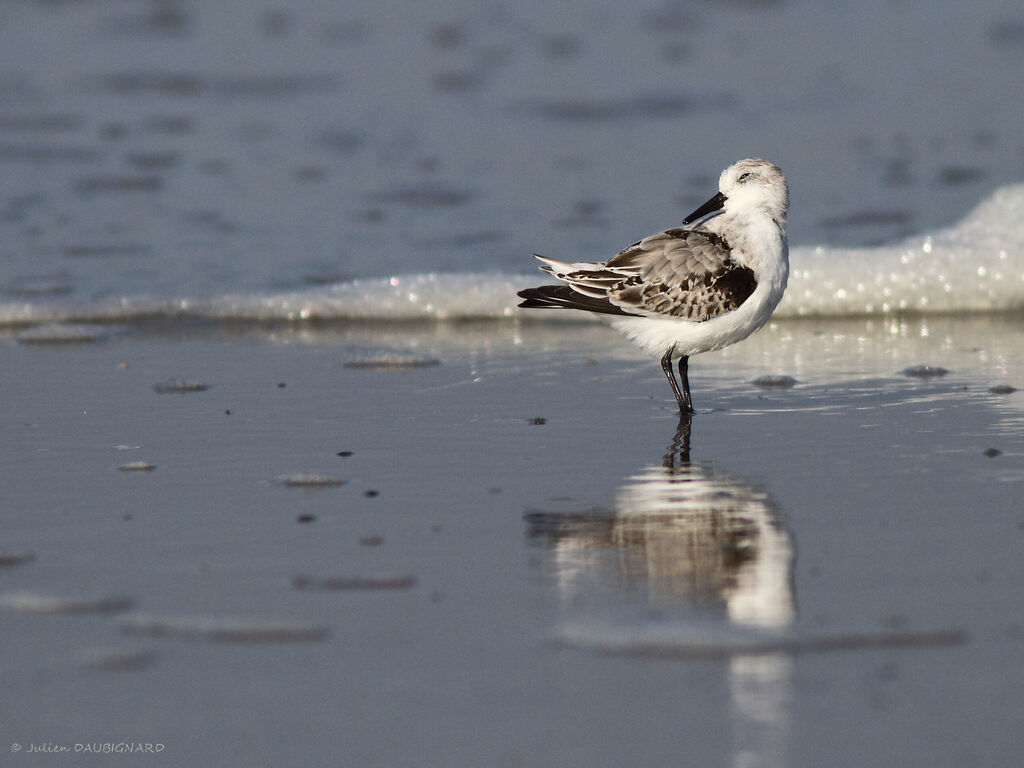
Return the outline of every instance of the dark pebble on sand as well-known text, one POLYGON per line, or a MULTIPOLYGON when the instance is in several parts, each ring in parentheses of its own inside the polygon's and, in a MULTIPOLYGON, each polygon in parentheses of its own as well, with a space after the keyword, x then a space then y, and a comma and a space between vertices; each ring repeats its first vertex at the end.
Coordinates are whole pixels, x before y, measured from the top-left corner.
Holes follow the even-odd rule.
POLYGON ((30 552, 22 551, 8 551, 0 550, 0 567, 5 567, 21 565, 29 562, 34 559, 34 555, 30 552))
POLYGON ((82 653, 82 660, 87 666, 97 669, 108 671, 132 671, 146 668, 152 665, 157 657, 154 652, 146 651, 129 651, 114 649, 96 649, 82 653))
POLYGON ((335 454, 340 457, 349 457, 353 455, 353 451, 340 451, 335 454))
POLYGON ((157 465, 144 461, 137 461, 124 464, 118 466, 118 470, 123 472, 138 473, 146 473, 155 471, 157 465))
POLYGON ((316 520, 316 516, 311 514, 301 514, 296 517, 297 522, 304 524, 306 523, 310 523, 316 520))
POLYGON ((179 394, 205 391, 209 389, 210 385, 198 382, 192 382, 176 379, 158 383, 153 385, 153 390, 159 394, 179 394))
POLYGON ((297 473, 293 474, 280 476, 276 479, 286 487, 290 488, 309 489, 317 489, 334 488, 343 485, 345 481, 340 478, 330 475, 325 475, 313 473, 297 473))
POLYGON ((984 456, 991 458, 1001 455, 1002 452, 998 449, 994 448, 989 448, 982 452, 984 456))
POLYGON ((416 583, 415 577, 410 575, 402 575, 383 574, 375 575, 332 577, 319 577, 295 576, 291 582, 296 589, 311 590, 336 591, 359 590, 403 590, 413 588, 416 583))
POLYGON ((440 364, 439 360, 411 353, 381 352, 345 362, 344 367, 351 369, 408 370, 419 368, 436 366, 440 364))
POLYGON ((990 388, 989 391, 990 393, 1002 395, 1007 394, 1011 394, 1017 391, 1017 388, 1009 385, 997 385, 990 388))
POLYGON ((921 378, 939 377, 950 373, 947 369, 937 366, 919 365, 909 367, 901 371, 902 375, 910 377, 921 378))
POLYGON ((532 425, 545 425, 547 421, 545 417, 533 417, 528 419, 528 423, 532 425))
POLYGON ((792 377, 784 375, 770 375, 757 378, 751 383, 763 389, 788 389, 793 387, 797 384, 797 380, 792 377))

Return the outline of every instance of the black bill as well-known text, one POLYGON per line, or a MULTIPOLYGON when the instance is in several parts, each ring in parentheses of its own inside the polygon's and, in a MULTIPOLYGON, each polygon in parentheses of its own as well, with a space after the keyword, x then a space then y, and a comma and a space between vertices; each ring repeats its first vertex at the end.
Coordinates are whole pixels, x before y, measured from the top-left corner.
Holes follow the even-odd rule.
POLYGON ((682 220, 684 225, 688 225, 722 209, 727 198, 724 194, 718 192, 706 202, 682 220))

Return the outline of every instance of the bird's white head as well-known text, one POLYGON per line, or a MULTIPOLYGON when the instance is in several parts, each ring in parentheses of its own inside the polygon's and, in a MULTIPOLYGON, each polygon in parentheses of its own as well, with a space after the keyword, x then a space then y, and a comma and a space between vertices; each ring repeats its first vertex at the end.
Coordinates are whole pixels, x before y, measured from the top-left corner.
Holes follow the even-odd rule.
POLYGON ((784 174, 777 165, 759 158, 749 158, 737 162, 725 169, 720 176, 719 190, 725 196, 724 213, 738 213, 744 210, 753 210, 762 211, 770 216, 779 226, 784 226, 789 203, 788 188, 784 174))
POLYGON ((758 158, 749 158, 738 161, 724 170, 720 177, 718 193, 684 220, 684 224, 691 224, 699 220, 723 214, 733 217, 742 217, 753 214, 766 214, 784 231, 789 201, 786 179, 780 168, 771 162, 758 158))

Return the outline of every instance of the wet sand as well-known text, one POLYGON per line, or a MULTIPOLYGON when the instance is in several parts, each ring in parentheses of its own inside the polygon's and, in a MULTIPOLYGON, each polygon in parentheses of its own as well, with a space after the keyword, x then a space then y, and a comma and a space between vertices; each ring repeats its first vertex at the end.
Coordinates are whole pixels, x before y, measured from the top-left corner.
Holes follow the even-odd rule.
MULTIPOLYGON (((782 321, 727 351, 694 358, 691 372, 696 407, 687 456, 660 367, 598 324, 512 322, 303 326, 139 326, 31 339, 2 339, 4 528, 0 538, 0 637, 3 749, 161 743, 161 765, 557 766, 692 765, 820 766, 1007 765, 1019 756, 1024 540, 1024 404, 1020 317, 782 321)), ((11 757, 10 764, 107 765, 113 756, 85 752, 11 757)))

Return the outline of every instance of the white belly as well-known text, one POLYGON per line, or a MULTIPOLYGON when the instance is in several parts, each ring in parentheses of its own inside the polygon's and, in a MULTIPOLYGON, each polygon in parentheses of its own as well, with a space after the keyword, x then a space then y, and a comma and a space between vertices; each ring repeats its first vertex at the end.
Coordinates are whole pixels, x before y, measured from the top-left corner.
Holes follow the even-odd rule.
POLYGON ((767 279, 760 281, 753 294, 738 308, 724 315, 702 322, 660 317, 628 317, 610 316, 606 318, 613 327, 623 333, 639 346, 649 353, 660 357, 673 347, 675 356, 688 356, 719 349, 744 339, 765 324, 780 301, 785 289, 787 270, 773 280, 767 279))

